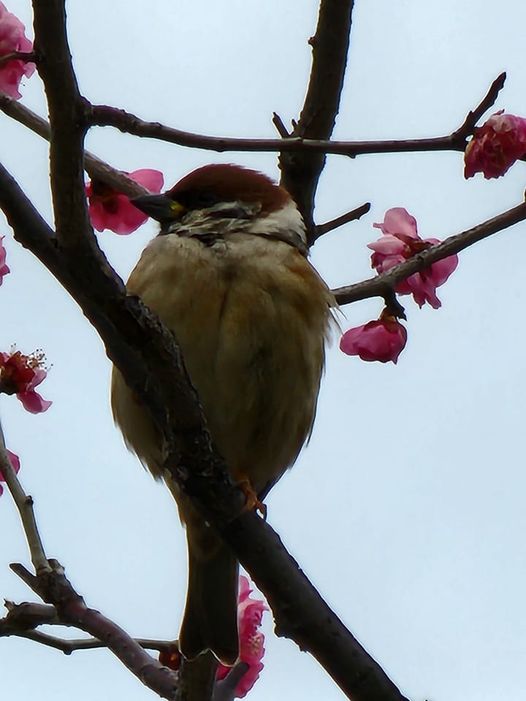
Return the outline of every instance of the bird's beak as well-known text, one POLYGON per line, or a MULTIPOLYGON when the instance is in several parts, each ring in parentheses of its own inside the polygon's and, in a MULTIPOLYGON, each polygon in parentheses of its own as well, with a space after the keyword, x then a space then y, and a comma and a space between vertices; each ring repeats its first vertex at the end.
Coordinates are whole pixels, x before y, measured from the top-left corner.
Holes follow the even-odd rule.
POLYGON ((160 222, 165 222, 174 220, 179 218, 184 214, 185 210, 184 206, 164 194, 157 195, 146 195, 137 197, 130 200, 133 205, 150 217, 160 222))

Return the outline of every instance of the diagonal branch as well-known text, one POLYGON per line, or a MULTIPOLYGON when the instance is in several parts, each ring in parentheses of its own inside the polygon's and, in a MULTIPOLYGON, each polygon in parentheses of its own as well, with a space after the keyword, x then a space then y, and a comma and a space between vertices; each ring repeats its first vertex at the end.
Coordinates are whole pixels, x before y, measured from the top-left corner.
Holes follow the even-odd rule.
POLYGON ((0 422, 0 471, 13 497, 13 499, 18 510, 30 552, 31 560, 36 572, 49 571, 49 566, 37 526, 33 508, 33 498, 25 493, 7 454, 2 426, 0 422))
POLYGON ((0 166, 0 206, 5 212, 18 240, 36 254, 78 302, 106 345, 108 355, 114 361, 151 415, 166 441, 166 467, 234 551, 272 606, 278 629, 297 642, 301 649, 310 651, 346 693, 356 701, 401 701, 403 696, 325 603, 286 550, 276 533, 253 512, 243 512, 245 497, 229 480, 223 461, 213 449, 198 400, 185 371, 181 356, 172 336, 137 298, 127 296, 119 280, 108 276, 86 256, 81 265, 77 260, 70 261, 52 242, 55 236, 12 178, 0 166))
POLYGON ((364 203, 364 204, 334 219, 319 225, 316 225, 314 231, 314 239, 316 240, 325 234, 352 221, 360 219, 364 215, 368 213, 371 207, 371 203, 364 203))
MULTIPOLYGON (((146 189, 128 177, 122 172, 117 170, 88 151, 84 151, 84 166, 86 171, 92 179, 100 180, 109 186, 131 197, 137 197, 149 193, 146 189)), ((50 141, 51 133, 49 123, 44 119, 14 99, 0 92, 0 110, 13 119, 19 122, 44 139, 50 141)))
POLYGON ((115 623, 96 610, 89 608, 66 577, 62 568, 56 561, 50 560, 50 571, 32 575, 22 564, 14 563, 10 568, 43 600, 53 605, 62 624, 76 627, 102 641, 139 680, 162 698, 174 700, 177 686, 177 676, 148 654, 137 642, 115 623))
POLYGON ((526 202, 521 204, 497 216, 459 234, 453 235, 438 244, 434 245, 382 274, 364 281, 332 290, 339 304, 343 305, 372 297, 387 297, 393 294, 397 284, 416 272, 420 272, 431 264, 447 257, 458 253, 470 246, 486 238, 526 219, 526 202))

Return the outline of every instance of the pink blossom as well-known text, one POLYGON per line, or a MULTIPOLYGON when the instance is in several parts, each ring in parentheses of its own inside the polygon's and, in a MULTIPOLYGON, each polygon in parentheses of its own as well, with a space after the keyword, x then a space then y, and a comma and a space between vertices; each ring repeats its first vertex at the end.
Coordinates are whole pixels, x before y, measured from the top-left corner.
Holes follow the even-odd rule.
POLYGON ((24 355, 18 351, 8 353, 0 353, 0 391, 10 395, 15 394, 29 413, 40 413, 46 411, 53 402, 45 400, 35 391, 35 387, 43 381, 47 375, 47 371, 41 367, 43 359, 42 355, 37 353, 29 356, 24 355))
MULTIPOLYGON (((368 247, 374 251, 371 257, 371 265, 379 273, 383 273, 440 241, 434 238, 422 239, 418 235, 416 219, 402 207, 389 209, 385 214, 384 222, 372 224, 375 228, 380 228, 383 234, 382 238, 369 244, 368 247)), ((435 309, 440 307, 441 303, 436 294, 436 288, 445 283, 448 278, 458 265, 458 255, 453 255, 432 264, 420 272, 415 273, 398 284, 395 289, 399 294, 412 294, 416 303, 421 307, 426 301, 435 309)))
MULTIPOLYGON (((247 663, 248 668, 236 687, 236 696, 240 698, 245 697, 257 680, 264 666, 261 661, 264 654, 264 635, 258 630, 261 625, 263 612, 268 609, 263 601, 250 597, 251 590, 249 581, 245 576, 240 576, 238 602, 238 624, 240 647, 239 661, 247 663)), ((231 668, 220 664, 217 671, 217 679, 220 680, 226 677, 231 668)))
MULTIPOLYGON (((8 11, 4 4, 0 2, 0 58, 16 51, 27 52, 32 52, 32 42, 24 35, 25 27, 17 17, 8 11)), ((31 76, 35 69, 35 64, 16 59, 13 59, 4 64, 0 65, 0 91, 15 99, 19 99, 21 95, 18 89, 23 75, 31 76)))
MULTIPOLYGON (((107 229, 121 235, 126 235, 131 233, 141 226, 149 217, 134 206, 127 196, 97 180, 86 183, 86 193, 89 204, 89 213, 92 225, 98 232, 107 229)), ((127 174, 131 179, 140 184, 152 192, 159 193, 165 181, 161 172, 151 169, 142 169, 127 174)))
MULTIPOLYGON (((7 449, 5 449, 12 467, 16 474, 19 472, 20 466, 20 461, 18 456, 14 453, 7 449)), ((0 482, 4 482, 6 481, 3 474, 0 469, 0 482)), ((3 492, 3 488, 0 483, 0 496, 3 492)))
POLYGON ((4 237, 0 237, 0 286, 3 281, 3 277, 9 273, 10 273, 10 268, 6 264, 6 251, 2 243, 4 237))
POLYGON ((399 356, 406 344, 407 338, 407 330, 395 317, 383 314, 381 318, 351 329, 344 333, 340 340, 340 350, 349 355, 358 355, 363 361, 377 361, 385 363, 391 361, 396 364, 399 356))
POLYGON ((478 172, 482 172, 486 179, 497 178, 505 174, 515 161, 526 154, 526 119, 518 116, 506 114, 501 110, 490 117, 482 126, 475 129, 473 137, 466 147, 464 158, 465 162, 464 175, 466 179, 471 177, 478 172))

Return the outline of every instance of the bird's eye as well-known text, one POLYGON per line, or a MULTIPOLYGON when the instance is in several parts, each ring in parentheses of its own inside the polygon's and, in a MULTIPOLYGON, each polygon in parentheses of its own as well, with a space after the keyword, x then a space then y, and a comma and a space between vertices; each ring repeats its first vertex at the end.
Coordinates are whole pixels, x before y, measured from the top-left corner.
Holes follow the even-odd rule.
POLYGON ((200 209, 205 209, 211 207, 216 204, 220 201, 218 197, 213 192, 204 190, 204 191, 195 192, 191 198, 191 208, 200 209))

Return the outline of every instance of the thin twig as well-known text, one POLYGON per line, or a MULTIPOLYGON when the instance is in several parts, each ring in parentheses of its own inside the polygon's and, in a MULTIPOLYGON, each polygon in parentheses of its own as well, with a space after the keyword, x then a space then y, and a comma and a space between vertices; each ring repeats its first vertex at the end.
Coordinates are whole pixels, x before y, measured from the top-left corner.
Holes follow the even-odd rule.
POLYGON ((138 679, 161 697, 172 701, 175 697, 177 682, 176 675, 151 656, 123 629, 100 612, 89 608, 66 577, 60 563, 50 560, 51 570, 34 575, 19 563, 11 563, 11 568, 41 599, 55 607, 60 623, 78 628, 104 643, 138 679))
MULTIPOLYGON (((107 649, 108 645, 94 638, 82 639, 67 639, 61 638, 37 631, 31 630, 22 630, 9 633, 9 636, 25 638, 60 651, 67 655, 77 651, 99 649, 107 649)), ((151 639, 134 638, 134 641, 144 649, 151 649, 160 652, 173 648, 173 641, 169 642, 158 641, 151 639)))
POLYGON ((364 204, 334 219, 315 227, 314 241, 323 235, 352 221, 360 219, 364 215, 369 212, 372 203, 364 203, 364 204))
POLYGON ((31 560, 36 572, 43 572, 50 571, 48 560, 46 556, 38 529, 34 513, 32 497, 25 493, 15 471, 12 466, 6 451, 5 441, 2 426, 0 421, 0 469, 18 510, 29 548, 31 560))
POLYGON ((37 54, 34 52, 15 51, 8 54, 6 54, 0 57, 0 68, 6 64, 10 61, 14 60, 18 60, 27 63, 35 63, 37 60, 37 54))
POLYGON ((476 108, 468 113, 463 123, 454 133, 460 139, 465 139, 473 133, 477 123, 487 110, 493 106, 497 99, 499 93, 504 86, 507 76, 506 72, 502 72, 492 83, 487 93, 476 108))
POLYGON ((289 132, 280 116, 274 111, 272 121, 277 131, 282 138, 289 138, 291 134, 289 132))
POLYGON ((233 701, 237 697, 236 688, 239 683, 249 668, 248 664, 244 662, 238 662, 221 682, 216 682, 212 699, 212 701, 233 701))

